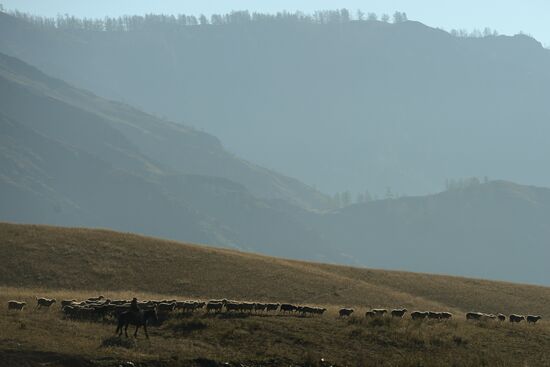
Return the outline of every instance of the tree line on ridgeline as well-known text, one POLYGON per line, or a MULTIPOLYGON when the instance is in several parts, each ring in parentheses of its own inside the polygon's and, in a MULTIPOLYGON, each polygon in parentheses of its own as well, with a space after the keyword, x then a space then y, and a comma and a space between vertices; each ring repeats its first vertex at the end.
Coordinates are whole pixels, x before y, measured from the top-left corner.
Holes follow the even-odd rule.
MULTIPOLYGON (((395 11, 391 17, 388 13, 379 14, 372 12, 365 12, 359 9, 354 12, 345 8, 333 10, 319 10, 310 14, 299 11, 294 12, 284 11, 272 13, 251 12, 247 10, 234 11, 224 14, 213 14, 209 16, 202 14, 197 16, 185 14, 161 14, 127 15, 117 17, 91 18, 81 18, 66 14, 59 14, 55 17, 40 16, 15 10, 8 11, 0 6, 0 10, 39 27, 52 29, 98 31, 117 32, 162 29, 177 27, 214 25, 229 25, 255 23, 299 23, 322 24, 340 24, 354 21, 365 22, 402 23, 410 20, 405 12, 395 11)), ((476 38, 483 37, 498 36, 498 32, 487 27, 482 30, 476 29, 469 31, 465 29, 450 29, 450 34, 457 37, 471 37, 476 38)))

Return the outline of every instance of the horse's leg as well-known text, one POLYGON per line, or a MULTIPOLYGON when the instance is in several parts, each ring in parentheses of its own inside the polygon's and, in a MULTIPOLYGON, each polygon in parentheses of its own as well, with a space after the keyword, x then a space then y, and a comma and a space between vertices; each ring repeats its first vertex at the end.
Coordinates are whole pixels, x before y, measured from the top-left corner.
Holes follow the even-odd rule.
POLYGON ((129 323, 128 321, 125 325, 124 331, 125 333, 126 338, 128 338, 127 330, 129 325, 129 323))
POLYGON ((147 339, 149 339, 147 328, 147 323, 146 323, 143 325, 145 334, 147 339))
POLYGON ((139 330, 140 325, 138 324, 137 323, 136 328, 134 333, 134 337, 137 338, 138 328, 139 330))

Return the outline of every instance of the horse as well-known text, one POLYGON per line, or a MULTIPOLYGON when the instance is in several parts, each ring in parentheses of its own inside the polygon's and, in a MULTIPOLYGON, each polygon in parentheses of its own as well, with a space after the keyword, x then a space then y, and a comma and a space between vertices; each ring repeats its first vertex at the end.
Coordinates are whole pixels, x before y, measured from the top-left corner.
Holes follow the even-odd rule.
POLYGON ((129 324, 135 325, 136 327, 134 335, 137 339, 137 333, 140 327, 143 326, 147 340, 149 338, 147 330, 147 324, 149 319, 153 319, 158 322, 157 312, 156 308, 150 310, 130 311, 126 311, 119 314, 118 319, 118 324, 115 333, 118 333, 119 338, 122 334, 123 326, 126 337, 128 337, 127 331, 129 324))

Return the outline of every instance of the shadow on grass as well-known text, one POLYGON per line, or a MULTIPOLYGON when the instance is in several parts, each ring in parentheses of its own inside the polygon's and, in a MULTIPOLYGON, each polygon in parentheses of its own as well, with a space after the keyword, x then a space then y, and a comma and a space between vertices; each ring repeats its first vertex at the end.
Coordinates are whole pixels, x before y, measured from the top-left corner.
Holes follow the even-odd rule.
POLYGON ((187 335, 195 331, 202 330, 206 329, 209 325, 203 321, 199 319, 194 319, 192 320, 180 322, 177 323, 172 326, 172 330, 176 333, 180 334, 187 335))
POLYGON ((118 347, 122 348, 131 349, 135 348, 137 345, 136 339, 132 338, 120 337, 116 336, 112 336, 104 339, 101 342, 101 347, 118 347))

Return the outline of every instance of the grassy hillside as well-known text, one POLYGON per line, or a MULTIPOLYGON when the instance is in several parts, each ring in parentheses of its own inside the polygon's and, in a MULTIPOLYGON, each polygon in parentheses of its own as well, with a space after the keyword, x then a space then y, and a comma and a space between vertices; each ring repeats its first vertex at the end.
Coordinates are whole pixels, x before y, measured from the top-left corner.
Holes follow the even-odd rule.
POLYGON ((247 299, 314 303, 366 307, 400 307, 427 309, 447 309, 459 311, 480 310, 486 312, 550 314, 550 288, 463 278, 356 268, 288 260, 202 246, 192 245, 109 231, 8 224, 0 224, 0 253, 3 265, 0 269, 0 284, 12 287, 38 287, 56 289, 119 291, 124 290, 170 294, 192 297, 247 299))
MULTIPOLYGON (((445 322, 430 321, 414 322, 409 319, 393 320, 389 317, 379 320, 366 320, 361 314, 347 319, 338 319, 335 308, 329 308, 328 313, 320 317, 301 317, 277 315, 260 315, 208 316, 200 311, 193 316, 178 314, 159 325, 149 327, 150 339, 146 340, 141 333, 136 341, 113 338, 115 326, 111 323, 74 321, 64 319, 57 306, 48 312, 25 310, 21 313, 1 311, 0 357, 2 366, 10 367, 47 365, 69 367, 120 366, 130 361, 142 367, 193 366, 209 367, 220 366, 312 366, 411 367, 415 366, 434 367, 446 366, 461 367, 496 366, 550 366, 550 324, 544 322, 534 325, 487 322, 468 322, 462 319, 445 322), (326 364, 320 363, 321 358, 327 360, 326 364)), ((40 289, 23 289, 1 288, 0 302, 3 306, 9 297, 33 302, 35 294, 45 294, 56 297, 81 299, 96 293, 77 291, 55 291, 40 289)), ((127 296, 131 293, 109 292, 109 296, 127 296)), ((141 297, 161 297, 156 294, 140 294, 141 297)))
POLYGON ((117 366, 129 360, 142 366, 217 366, 228 361, 230 366, 329 366, 319 362, 322 357, 335 366, 550 366, 550 324, 544 319, 537 325, 465 321, 463 311, 470 310, 550 314, 550 288, 423 274, 394 272, 293 261, 101 230, 77 229, 16 225, 4 223, 0 226, 0 304, 5 305, 8 299, 26 300, 31 307, 21 312, 0 311, 0 357, 5 366, 48 364, 52 366, 117 366), (300 317, 275 314, 261 315, 208 316, 201 312, 192 315, 176 314, 160 324, 149 327, 151 339, 146 341, 142 335, 135 341, 112 339, 115 326, 110 322, 87 322, 64 319, 57 304, 49 311, 32 311, 36 296, 54 297, 58 299, 82 299, 99 294, 115 299, 136 296, 140 299, 204 299, 223 297, 253 301, 268 300, 325 306, 329 310, 321 317, 300 317), (455 314, 454 320, 448 322, 381 319, 369 321, 363 317, 366 308, 378 306, 449 310, 455 314), (356 307, 356 315, 348 319, 337 318, 337 309, 342 306, 356 307))

